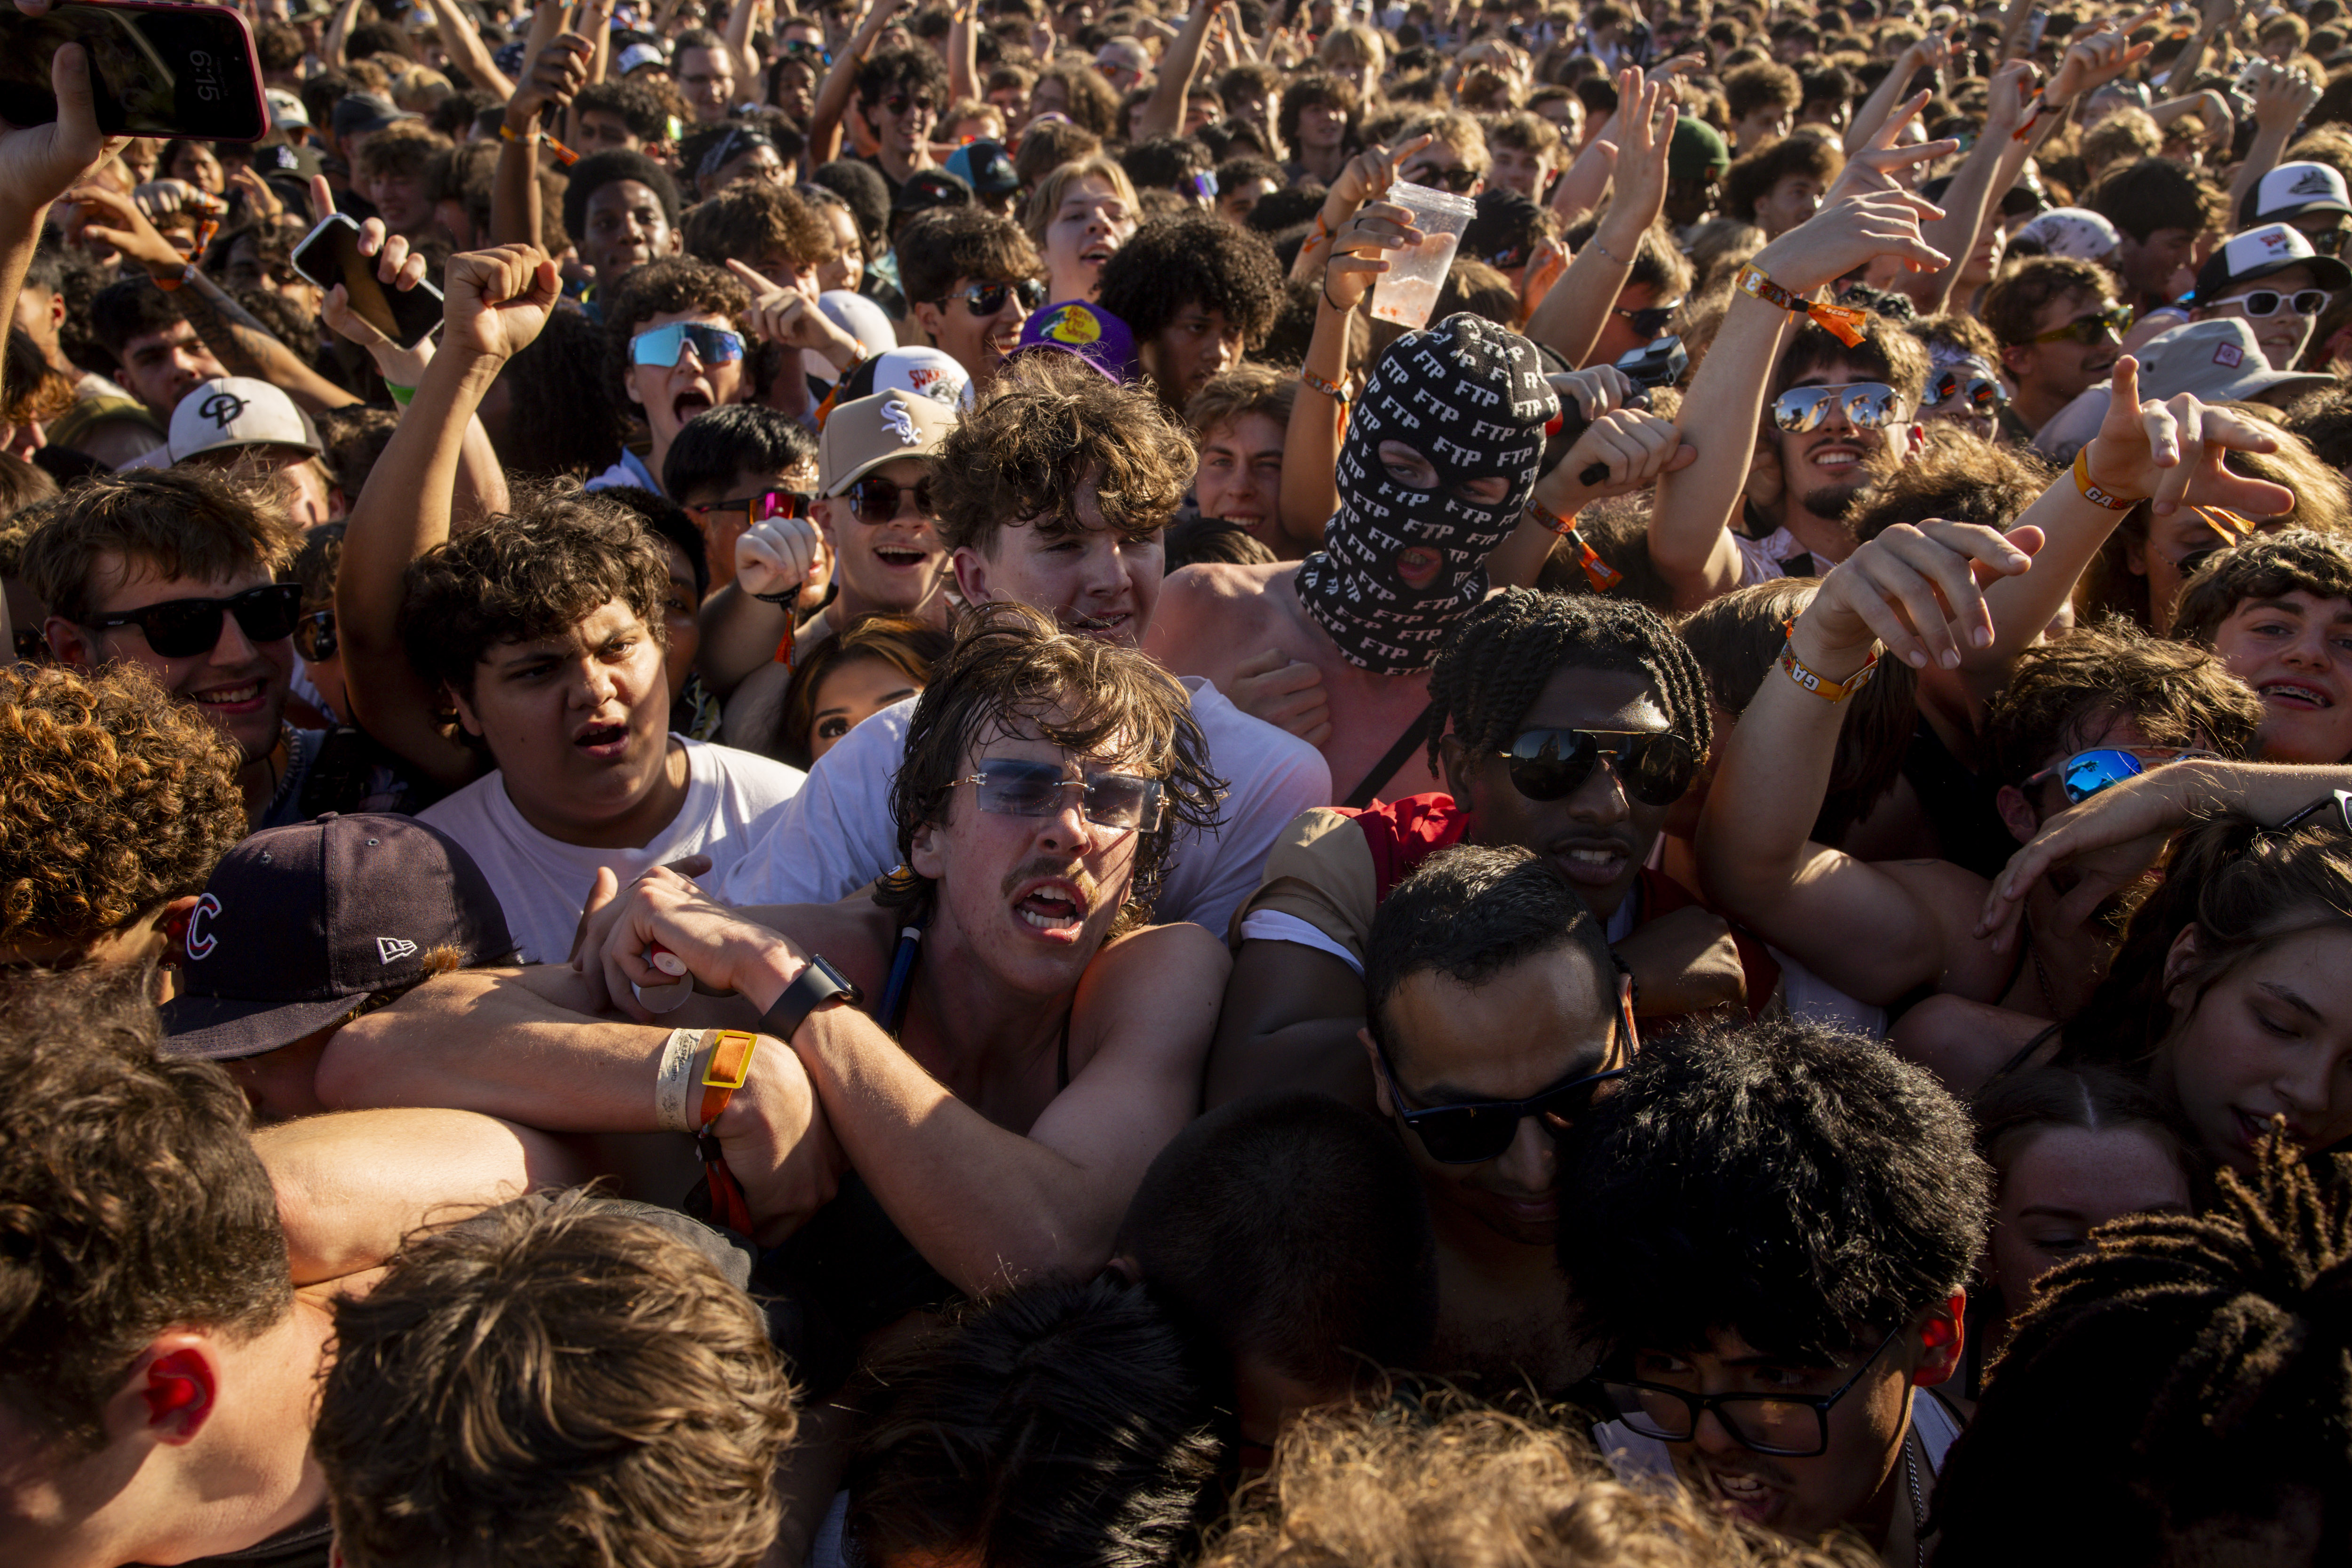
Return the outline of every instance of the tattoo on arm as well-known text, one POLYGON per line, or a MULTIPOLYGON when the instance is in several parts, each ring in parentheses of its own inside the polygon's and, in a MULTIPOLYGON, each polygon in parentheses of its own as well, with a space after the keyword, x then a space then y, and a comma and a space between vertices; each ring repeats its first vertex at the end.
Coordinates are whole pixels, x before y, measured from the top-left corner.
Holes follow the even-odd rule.
POLYGON ((301 363, 293 352, 202 272, 198 272, 169 297, 231 375, 277 381, 281 378, 268 374, 270 363, 301 363))

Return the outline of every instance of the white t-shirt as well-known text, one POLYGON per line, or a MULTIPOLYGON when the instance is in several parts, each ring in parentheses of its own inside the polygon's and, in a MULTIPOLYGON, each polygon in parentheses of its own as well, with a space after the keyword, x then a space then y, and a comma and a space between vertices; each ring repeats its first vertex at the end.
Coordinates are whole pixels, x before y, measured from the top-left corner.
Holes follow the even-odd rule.
POLYGON ((685 748, 690 774, 687 796, 675 818, 648 843, 636 848, 587 847, 562 843, 530 826, 508 796, 501 773, 493 772, 418 814, 418 819, 450 835, 474 858, 498 894, 511 932, 528 963, 562 963, 569 953, 582 909, 599 868, 611 868, 624 886, 649 868, 690 854, 708 854, 716 863, 705 884, 713 888, 758 839, 805 780, 801 771, 748 752, 671 735, 670 741, 685 748))
MULTIPOLYGON (((908 699, 862 721, 816 762, 804 787, 777 815, 772 826, 720 885, 725 901, 738 906, 837 901, 895 868, 899 858, 889 800, 917 699, 908 699)), ((1263 863, 1282 829, 1302 810, 1331 804, 1330 774, 1321 753, 1303 741, 1240 710, 1204 679, 1181 678, 1208 749, 1208 767, 1227 783, 1220 827, 1207 839, 1180 835, 1155 918, 1163 922, 1193 921, 1223 938, 1234 910, 1257 889, 1263 863)))

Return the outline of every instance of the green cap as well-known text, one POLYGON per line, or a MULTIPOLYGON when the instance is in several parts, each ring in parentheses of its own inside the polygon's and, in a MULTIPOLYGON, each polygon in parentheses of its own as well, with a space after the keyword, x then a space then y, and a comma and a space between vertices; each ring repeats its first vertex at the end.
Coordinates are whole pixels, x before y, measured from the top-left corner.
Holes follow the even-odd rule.
POLYGON ((1685 116, 1678 117, 1669 153, 1669 176, 1675 180, 1689 180, 1721 174, 1730 164, 1729 148, 1719 133, 1705 121, 1685 116))

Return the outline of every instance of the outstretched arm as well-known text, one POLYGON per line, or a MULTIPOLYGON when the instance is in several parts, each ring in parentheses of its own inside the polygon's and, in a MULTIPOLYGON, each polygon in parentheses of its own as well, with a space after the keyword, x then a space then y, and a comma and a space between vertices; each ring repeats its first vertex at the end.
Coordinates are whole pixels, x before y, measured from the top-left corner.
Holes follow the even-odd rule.
POLYGON ((504 130, 494 171, 491 229, 494 243, 541 246, 541 204, 538 175, 544 117, 551 109, 569 107, 574 95, 584 86, 593 48, 587 38, 575 34, 560 34, 539 49, 527 65, 522 79, 509 97, 503 118, 504 130))
POLYGON ((1832 569, 1794 625, 1781 668, 1769 671, 1722 749, 1696 837, 1702 879, 1726 912, 1845 993, 1867 1003, 1885 1004, 1922 984, 1944 983, 1958 963, 1969 914, 1952 888, 1938 889, 1924 875, 1937 868, 1884 866, 1859 860, 1807 839, 1828 787, 1848 691, 1883 640, 1889 657, 1953 668, 1963 647, 1990 643, 1992 628, 1971 569, 2009 575, 2027 570, 2033 535, 2020 530, 2016 542, 1979 525, 1930 522, 1919 528, 1897 524, 1832 569))
POLYGON ((1666 83, 1643 84, 1637 71, 1621 72, 1620 150, 1616 161, 1615 194, 1592 237, 1575 257, 1559 283, 1550 289, 1528 322, 1528 336, 1550 347, 1570 364, 1583 368, 1602 335, 1643 237, 1662 212, 1675 119, 1672 93, 1666 83))
POLYGON ((486 391, 512 355, 536 337, 559 292, 554 263, 534 248, 512 246, 455 257, 449 263, 443 342, 351 512, 337 584, 337 618, 350 700, 362 727, 432 777, 452 787, 469 781, 480 768, 474 752, 443 734, 436 721, 441 694, 427 684, 410 663, 397 627, 404 577, 410 563, 449 538, 453 489, 469 423, 486 391))
POLYGON ((808 163, 812 169, 839 155, 843 116, 848 111, 858 69, 872 52, 881 30, 905 4, 905 0, 874 0, 873 5, 832 65, 818 89, 812 110, 808 136, 808 163))
POLYGON ((1226 0, 1195 0, 1193 11, 1160 60, 1152 92, 1136 116, 1138 139, 1177 134, 1181 127, 1186 99, 1199 68, 1209 29, 1226 0))
MULTIPOLYGON (((119 149, 120 142, 110 142, 99 132, 87 52, 81 45, 67 45, 58 49, 51 63, 51 87, 59 105, 57 121, 16 130, 0 126, 0 301, 13 313, 51 204, 119 149)), ((19 0, 18 10, 37 16, 48 7, 19 0)))
POLYGON ((2299 69, 2263 65, 2252 87, 2257 132, 2229 188, 2227 211, 2233 220, 2245 197, 2277 163, 2305 114, 2317 102, 2321 89, 2299 69))

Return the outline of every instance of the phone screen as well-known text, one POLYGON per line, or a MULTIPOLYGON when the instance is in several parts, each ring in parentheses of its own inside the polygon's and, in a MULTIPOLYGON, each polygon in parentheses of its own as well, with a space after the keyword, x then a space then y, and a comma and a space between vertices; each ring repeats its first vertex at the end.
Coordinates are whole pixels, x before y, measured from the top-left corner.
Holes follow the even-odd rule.
POLYGON ((325 289, 342 283, 353 311, 397 344, 412 347, 443 320, 442 293, 427 280, 408 290, 389 289, 376 277, 376 261, 359 253, 359 226, 342 214, 327 217, 296 249, 290 260, 298 272, 325 289))
POLYGON ((9 6, 0 10, 0 120, 20 127, 54 121, 58 111, 50 88, 52 58, 65 42, 82 43, 92 64, 97 121, 103 133, 229 141, 257 141, 269 130, 251 37, 238 12, 214 5, 130 5, 66 3, 36 19, 9 6))

